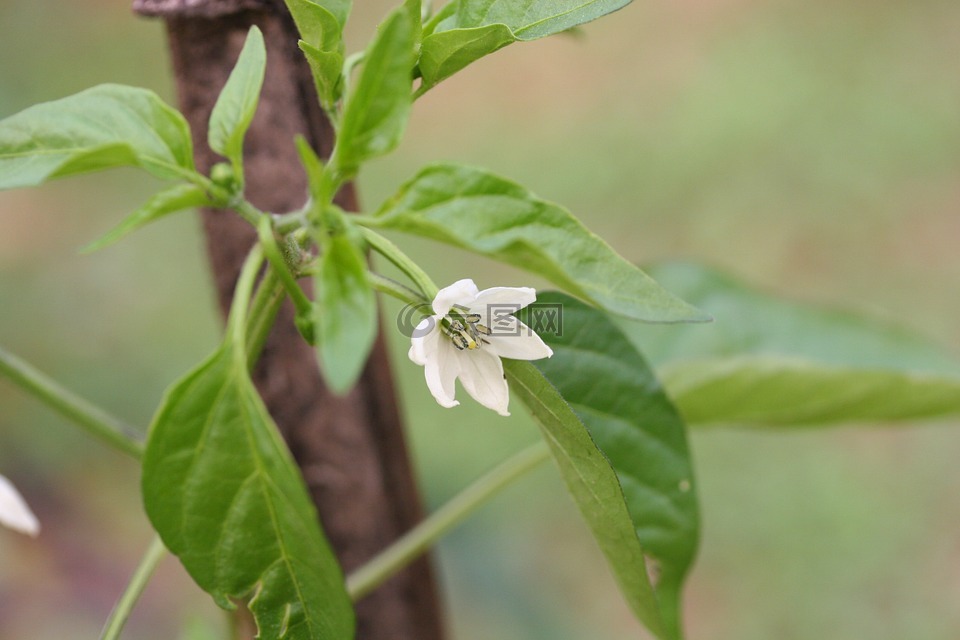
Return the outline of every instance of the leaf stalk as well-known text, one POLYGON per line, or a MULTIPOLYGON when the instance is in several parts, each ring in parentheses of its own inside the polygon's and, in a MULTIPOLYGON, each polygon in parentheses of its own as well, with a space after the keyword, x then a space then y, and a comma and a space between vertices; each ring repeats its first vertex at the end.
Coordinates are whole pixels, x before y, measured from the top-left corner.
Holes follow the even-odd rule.
POLYGON ((101 635, 101 640, 118 640, 124 626, 130 615, 134 606, 144 590, 159 563, 166 555, 167 551, 159 537, 156 535, 148 548, 124 592, 111 613, 101 635))
POLYGON ((391 279, 371 271, 367 271, 367 277, 372 287, 379 292, 384 293, 410 305, 425 305, 429 308, 429 302, 427 301, 415 291, 391 279))
POLYGON ((313 304, 299 285, 276 241, 271 220, 268 216, 259 220, 257 227, 261 247, 274 272, 290 296, 296 310, 297 315, 309 317, 312 313, 313 304))
POLYGON ((437 541, 505 487, 549 458, 549 450, 544 440, 538 442, 518 452, 476 480, 378 555, 349 575, 347 579, 347 591, 355 603, 411 563, 437 541))
POLYGON ((373 230, 362 226, 356 226, 364 239, 373 250, 379 253, 403 272, 416 284, 424 298, 431 301, 435 298, 439 290, 437 286, 427 273, 392 242, 373 230))
POLYGON ((68 390, 20 358, 0 348, 0 376, 5 376, 22 389, 64 417, 76 424, 95 437, 116 449, 137 459, 142 457, 144 446, 133 434, 133 430, 100 408, 68 390))

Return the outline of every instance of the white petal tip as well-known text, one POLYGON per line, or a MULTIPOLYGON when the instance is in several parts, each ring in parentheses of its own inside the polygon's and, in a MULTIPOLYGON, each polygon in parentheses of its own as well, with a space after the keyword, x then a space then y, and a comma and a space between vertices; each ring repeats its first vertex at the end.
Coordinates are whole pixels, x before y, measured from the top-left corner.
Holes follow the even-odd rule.
POLYGON ((39 522, 15 487, 4 477, 0 475, 0 524, 18 532, 35 537, 41 532, 39 522))
POLYGON ((423 366, 425 364, 421 360, 416 353, 415 349, 411 346, 407 354, 410 361, 419 366, 423 366))

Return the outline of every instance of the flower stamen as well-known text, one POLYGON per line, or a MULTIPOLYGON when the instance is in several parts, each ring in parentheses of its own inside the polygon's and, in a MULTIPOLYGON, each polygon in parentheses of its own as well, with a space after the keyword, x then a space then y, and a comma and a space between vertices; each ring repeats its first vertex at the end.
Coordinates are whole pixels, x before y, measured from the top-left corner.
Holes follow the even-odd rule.
POLYGON ((444 334, 448 336, 458 350, 477 350, 484 344, 490 343, 481 336, 488 336, 493 333, 489 328, 479 323, 482 315, 475 313, 470 313, 462 315, 452 313, 445 316, 441 325, 444 334))

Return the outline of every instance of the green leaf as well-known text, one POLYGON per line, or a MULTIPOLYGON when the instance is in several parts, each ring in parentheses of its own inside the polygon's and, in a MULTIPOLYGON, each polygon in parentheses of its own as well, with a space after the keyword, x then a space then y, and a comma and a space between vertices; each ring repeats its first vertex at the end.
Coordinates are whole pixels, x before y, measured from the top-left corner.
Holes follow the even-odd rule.
POLYGON ((347 0, 328 0, 317 3, 310 0, 285 0, 302 38, 298 44, 305 55, 310 66, 321 105, 329 112, 333 111, 340 96, 344 57, 343 56, 344 46, 342 38, 342 32, 351 8, 351 2, 347 0))
POLYGON ((422 36, 422 0, 403 0, 402 9, 407 11, 410 21, 413 26, 415 52, 419 47, 422 36))
POLYGON ((597 19, 624 7, 632 0, 525 0, 521 2, 503 2, 499 0, 458 0, 458 10, 446 25, 442 25, 437 29, 478 27, 498 23, 507 25, 520 40, 533 40, 561 32, 597 19))
POLYGON ((143 461, 142 488, 146 512, 167 548, 177 555, 194 580, 224 608, 234 608, 231 599, 248 598, 262 640, 342 640, 354 637, 354 618, 340 567, 320 528, 318 518, 302 478, 248 375, 244 312, 260 260, 248 262, 240 278, 225 343, 209 359, 169 389, 152 424, 143 461))
POLYGON ((296 135, 295 144, 308 181, 308 189, 314 204, 318 205, 327 201, 327 194, 329 190, 323 163, 304 136, 296 135))
POLYGON ((303 41, 322 51, 336 51, 341 49, 343 21, 339 20, 328 8, 310 0, 285 0, 303 41))
POLYGON ((625 496, 627 507, 639 540, 656 565, 655 589, 667 636, 680 637, 680 590, 696 553, 699 536, 699 519, 692 465, 683 422, 643 358, 620 329, 605 314, 561 293, 540 294, 536 303, 521 312, 521 319, 536 330, 554 352, 554 356, 533 363, 574 411, 615 470, 625 496))
POLYGON ((203 189, 191 184, 178 184, 156 194, 141 207, 126 217, 115 227, 98 239, 81 249, 81 253, 89 253, 99 250, 115 243, 140 228, 169 214, 188 209, 214 205, 203 189))
POLYGON ((0 121, 0 189, 35 186, 54 178, 122 166, 138 166, 163 179, 196 178, 189 128, 183 116, 150 91, 126 86, 108 84, 98 86, 59 100, 36 105, 0 121))
POLYGON ((571 293, 616 313, 635 319, 654 322, 704 321, 709 318, 669 293, 632 264, 625 260, 562 207, 540 199, 521 186, 480 169, 455 165, 442 164, 426 167, 378 211, 378 226, 425 236, 485 255, 539 274, 571 293))
POLYGON ((324 51, 342 50, 342 31, 347 21, 352 5, 352 0, 319 0, 315 2, 311 0, 284 0, 304 41, 324 51))
POLYGON ((318 357, 327 383, 334 392, 342 394, 350 390, 355 384, 364 367, 377 334, 377 307, 374 292, 366 277, 367 264, 363 253, 347 234, 333 235, 326 243, 315 283, 317 302, 316 331, 318 357))
POLYGON ((694 265, 673 264, 654 269, 656 277, 689 300, 715 315, 716 322, 696 329, 678 326, 668 331, 624 323, 628 335, 653 359, 668 391, 689 423, 729 423, 745 425, 807 425, 857 421, 906 420, 960 415, 960 358, 902 328, 863 315, 796 304, 752 289, 719 272, 694 265))
POLYGON ((330 113, 335 109, 335 105, 341 94, 343 64, 344 60, 342 52, 338 51, 324 51, 301 40, 297 44, 305 56, 311 69, 315 86, 321 106, 330 113))
MULTIPOLYGON (((458 10, 458 0, 451 0, 445 4, 429 18, 427 22, 423 24, 422 31, 423 38, 427 37, 435 32, 441 24, 448 25, 453 25, 456 23, 448 23, 458 10)), ((449 26, 446 28, 454 28, 453 26, 449 26)))
POLYGON ((453 0, 426 27, 419 64, 423 78, 421 94, 444 79, 482 57, 516 41, 529 41, 569 30, 626 6, 632 0, 527 0, 523 2, 501 2, 497 0, 453 0))
POLYGON ((341 29, 345 26, 352 8, 352 0, 318 0, 317 3, 335 17, 341 29))
POLYGON ((513 393, 526 405, 537 422, 556 461, 566 485, 609 563, 618 584, 633 612, 658 638, 670 638, 664 630, 655 592, 648 576, 646 567, 647 557, 630 516, 617 475, 580 420, 558 392, 532 364, 524 361, 504 360, 505 373, 513 393))
POLYGON ((393 12, 380 27, 379 32, 367 52, 363 68, 355 87, 345 104, 335 155, 337 168, 347 175, 353 175, 364 161, 392 150, 399 143, 406 125, 412 100, 411 94, 412 72, 415 60, 415 41, 420 21, 414 24, 407 7, 401 6, 393 12))
POLYGON ((417 91, 421 94, 480 58, 516 41, 516 37, 505 24, 493 24, 469 29, 458 29, 436 33, 424 39, 421 48, 419 67, 422 77, 422 85, 417 91))
POLYGON ((229 159, 235 168, 238 177, 242 176, 243 146, 244 137, 253 119, 258 103, 266 66, 266 52, 262 33, 258 27, 252 26, 237 62, 219 96, 210 116, 208 140, 211 149, 229 159))
POLYGON ((285 638, 342 640, 352 636, 352 616, 339 566, 319 527, 317 515, 294 464, 235 351, 226 345, 192 373, 173 385, 167 394, 152 426, 143 465, 143 490, 146 512, 169 550, 178 556, 195 581, 223 607, 231 609, 230 599, 253 596, 250 606, 263 639, 285 638))

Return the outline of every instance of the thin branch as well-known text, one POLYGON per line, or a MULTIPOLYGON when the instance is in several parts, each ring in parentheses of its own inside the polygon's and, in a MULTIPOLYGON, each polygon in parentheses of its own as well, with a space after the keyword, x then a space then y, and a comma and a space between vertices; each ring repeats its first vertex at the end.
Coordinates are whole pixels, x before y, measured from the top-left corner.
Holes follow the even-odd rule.
POLYGON ((159 537, 155 537, 142 559, 123 594, 112 611, 101 635, 101 640, 118 640, 125 624, 134 606, 144 590, 157 566, 166 554, 166 549, 159 537))
POLYGON ((60 414, 103 442, 137 459, 142 457, 144 446, 132 429, 100 408, 71 392, 23 360, 0 348, 0 375, 5 376, 21 388, 60 414))
POLYGON ((515 454, 475 481, 375 557, 347 577, 347 589, 354 603, 362 598, 413 561, 439 539, 474 512, 488 500, 515 480, 538 465, 549 457, 549 450, 545 442, 540 441, 515 454))
POLYGON ((408 276, 417 286, 425 298, 432 300, 437 294, 438 288, 429 275, 391 241, 373 230, 362 226, 357 226, 364 239, 372 249, 383 256, 408 276))

